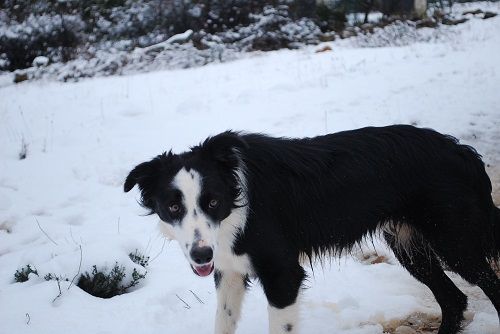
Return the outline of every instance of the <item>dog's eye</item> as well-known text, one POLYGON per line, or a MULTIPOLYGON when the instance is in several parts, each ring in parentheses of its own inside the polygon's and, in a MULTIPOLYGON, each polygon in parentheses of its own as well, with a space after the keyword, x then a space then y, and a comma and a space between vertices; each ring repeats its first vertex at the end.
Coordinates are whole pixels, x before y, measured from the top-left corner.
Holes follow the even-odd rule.
POLYGON ((219 203, 218 200, 214 199, 212 199, 209 203, 209 208, 213 209, 217 207, 219 203))
POLYGON ((180 209, 180 206, 177 204, 173 204, 169 206, 169 209, 171 213, 178 213, 180 209))

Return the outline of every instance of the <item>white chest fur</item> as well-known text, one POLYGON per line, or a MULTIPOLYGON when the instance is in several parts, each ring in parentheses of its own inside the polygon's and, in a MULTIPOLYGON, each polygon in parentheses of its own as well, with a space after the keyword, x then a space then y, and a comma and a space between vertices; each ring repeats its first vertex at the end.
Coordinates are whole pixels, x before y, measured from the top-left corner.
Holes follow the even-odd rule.
POLYGON ((247 216, 247 207, 235 208, 232 213, 224 220, 220 224, 216 239, 217 240, 214 261, 216 268, 221 271, 232 271, 246 275, 252 275, 253 272, 251 263, 249 257, 246 255, 236 255, 233 251, 233 246, 236 236, 244 230, 247 216))

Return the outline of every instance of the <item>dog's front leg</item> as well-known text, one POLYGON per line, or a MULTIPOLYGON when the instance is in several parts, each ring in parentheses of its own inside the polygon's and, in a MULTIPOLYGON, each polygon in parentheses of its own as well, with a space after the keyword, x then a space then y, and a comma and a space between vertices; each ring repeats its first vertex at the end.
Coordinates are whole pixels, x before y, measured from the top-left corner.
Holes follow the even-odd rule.
POLYGON ((298 333, 299 311, 299 294, 301 285, 305 275, 304 270, 298 265, 294 268, 288 268, 280 272, 274 272, 262 273, 259 278, 263 284, 264 290, 269 303, 268 309, 269 319, 269 334, 285 334, 298 333))
POLYGON ((240 317, 241 311, 241 307, 246 287, 246 277, 240 273, 216 270, 214 275, 217 294, 217 307, 215 325, 215 334, 234 334, 236 329, 237 323, 240 317))
POLYGON ((278 308, 274 306, 270 305, 268 306, 269 324, 269 334, 283 334, 298 333, 298 328, 297 328, 299 317, 299 303, 297 299, 293 304, 283 308, 278 308))

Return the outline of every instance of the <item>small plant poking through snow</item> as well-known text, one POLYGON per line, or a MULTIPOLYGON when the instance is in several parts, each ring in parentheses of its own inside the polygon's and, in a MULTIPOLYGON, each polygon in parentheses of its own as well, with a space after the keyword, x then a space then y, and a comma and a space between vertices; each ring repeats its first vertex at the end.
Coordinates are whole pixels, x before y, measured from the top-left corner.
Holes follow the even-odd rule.
POLYGON ((36 268, 32 268, 29 264, 24 267, 20 269, 16 270, 15 274, 14 275, 15 282, 19 283, 28 281, 30 273, 31 274, 32 273, 38 276, 38 272, 37 272, 36 268))
POLYGON ((134 253, 130 253, 129 256, 132 261, 137 264, 145 268, 149 265, 149 256, 146 256, 137 252, 139 251, 136 249, 134 253))
POLYGON ((49 273, 45 275, 44 278, 46 281, 65 281, 69 282, 69 279, 67 278, 62 277, 52 273, 49 273))
POLYGON ((96 297, 105 298, 109 298, 126 293, 128 289, 138 284, 140 280, 145 278, 146 274, 147 273, 141 274, 134 268, 131 276, 131 281, 127 283, 123 282, 126 276, 125 267, 121 266, 116 262, 113 267, 108 273, 97 269, 97 266, 94 265, 91 273, 86 272, 80 276, 77 286, 88 293, 96 297))
POLYGON ((25 138, 22 138, 21 149, 19 153, 19 159, 22 160, 26 159, 28 151, 28 145, 24 139, 25 138))
POLYGON ((127 289, 134 286, 138 284, 140 280, 145 278, 146 274, 146 272, 143 274, 139 273, 134 267, 132 274, 132 280, 128 286, 125 288, 127 289))

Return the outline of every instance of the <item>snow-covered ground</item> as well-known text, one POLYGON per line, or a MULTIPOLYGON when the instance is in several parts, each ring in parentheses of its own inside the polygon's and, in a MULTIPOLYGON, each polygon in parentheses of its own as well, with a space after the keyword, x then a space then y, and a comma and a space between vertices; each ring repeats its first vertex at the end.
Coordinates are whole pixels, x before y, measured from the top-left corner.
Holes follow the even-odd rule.
MULTIPOLYGON (((215 309, 215 297, 212 279, 200 278, 193 274, 176 243, 167 241, 158 233, 155 216, 141 216, 144 212, 136 202, 139 192, 123 193, 122 183, 129 170, 139 163, 171 148, 179 152, 213 134, 228 129, 265 132, 274 135, 303 137, 371 125, 410 123, 452 134, 477 148, 489 165, 498 190, 500 155, 500 16, 486 20, 475 19, 454 28, 454 33, 439 42, 414 44, 402 47, 356 48, 333 42, 331 52, 314 53, 319 47, 262 54, 225 64, 216 64, 194 69, 158 72, 132 76, 101 78, 66 84, 42 81, 2 86, 0 93, 0 333, 211 333, 215 309), (61 297, 56 281, 43 281, 43 274, 54 273, 71 279, 78 273, 81 247, 81 272, 90 271, 93 265, 110 267, 117 261, 130 271, 138 267, 127 256, 136 249, 152 257, 146 279, 130 293, 108 299, 94 298, 68 282, 61 282, 61 297), (13 272, 27 264, 35 265, 40 275, 24 283, 13 283, 13 272), (27 145, 27 159, 18 160, 23 140, 27 145)), ((439 315, 439 309, 428 289, 413 279, 380 243, 375 242, 376 251, 388 258, 388 263, 369 264, 358 256, 349 256, 315 268, 303 297, 301 333, 324 333, 375 334, 418 311, 431 316, 439 315)), ((480 290, 451 275, 470 297, 470 309, 474 318, 464 333, 500 333, 495 310, 480 290)), ((266 299, 256 282, 246 297, 239 334, 267 333, 266 299)), ((370 243, 363 254, 375 252, 370 243)), ((498 12, 500 5, 486 5, 498 12)))

